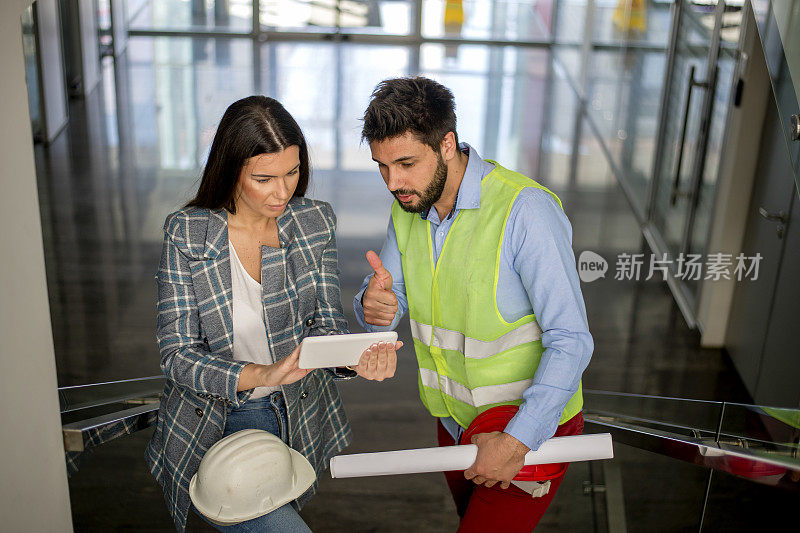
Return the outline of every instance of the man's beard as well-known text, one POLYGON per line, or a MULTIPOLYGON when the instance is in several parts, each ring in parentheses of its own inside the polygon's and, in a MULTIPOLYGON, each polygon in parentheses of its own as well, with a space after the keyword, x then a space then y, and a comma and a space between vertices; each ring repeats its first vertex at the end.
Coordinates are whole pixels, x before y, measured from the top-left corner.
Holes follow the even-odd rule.
POLYGON ((419 196, 419 201, 416 205, 410 204, 405 204, 398 199, 398 203, 403 210, 410 213, 422 213, 428 211, 440 198, 445 186, 447 177, 447 168, 441 155, 437 153, 437 165, 432 179, 423 192, 421 193, 411 190, 397 190, 392 192, 396 199, 398 195, 408 195, 415 194, 419 196))

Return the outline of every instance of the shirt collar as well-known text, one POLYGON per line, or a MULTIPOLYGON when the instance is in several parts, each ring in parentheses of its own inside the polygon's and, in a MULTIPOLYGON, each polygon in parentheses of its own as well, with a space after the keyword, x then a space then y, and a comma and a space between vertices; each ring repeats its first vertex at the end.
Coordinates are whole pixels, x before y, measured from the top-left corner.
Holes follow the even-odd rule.
MULTIPOLYGON (((458 210, 465 209, 477 209, 480 205, 481 180, 490 172, 494 169, 494 165, 482 159, 474 148, 467 143, 463 143, 458 143, 461 151, 468 156, 468 161, 463 178, 461 182, 454 207, 448 217, 455 216, 458 210)), ((428 219, 430 214, 430 210, 420 213, 420 216, 424 219, 428 219)))

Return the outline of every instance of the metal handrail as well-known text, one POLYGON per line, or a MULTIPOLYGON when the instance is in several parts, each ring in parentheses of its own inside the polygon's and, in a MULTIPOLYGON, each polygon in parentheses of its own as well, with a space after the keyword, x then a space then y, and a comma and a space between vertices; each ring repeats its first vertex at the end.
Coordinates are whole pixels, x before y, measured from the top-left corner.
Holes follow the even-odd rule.
POLYGON ((157 399, 150 402, 146 402, 137 406, 112 413, 64 425, 62 429, 65 452, 81 452, 117 438, 149 427, 155 423, 155 418, 158 408, 157 399))
POLYGON ((800 462, 792 452, 794 446, 774 443, 765 446, 762 442, 739 437, 723 439, 712 436, 701 436, 703 432, 693 432, 689 435, 676 432, 673 424, 661 424, 666 429, 658 428, 658 422, 649 421, 647 426, 641 425, 639 420, 609 413, 585 411, 584 418, 588 426, 595 426, 601 431, 611 433, 615 444, 623 444, 710 469, 729 473, 748 480, 794 490, 800 490, 800 470, 800 462))
POLYGON ((164 376, 153 376, 149 377, 74 386, 62 387, 58 389, 62 422, 62 433, 66 452, 82 452, 125 435, 145 429, 155 424, 160 395, 165 382, 164 376))

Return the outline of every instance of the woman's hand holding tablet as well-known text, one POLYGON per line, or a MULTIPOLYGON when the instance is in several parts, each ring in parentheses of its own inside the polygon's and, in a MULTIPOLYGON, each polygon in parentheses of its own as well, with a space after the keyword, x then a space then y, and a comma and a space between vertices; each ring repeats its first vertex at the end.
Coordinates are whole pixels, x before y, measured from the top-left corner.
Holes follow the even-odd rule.
POLYGON ((397 341, 397 333, 394 331, 384 332, 306 337, 301 345, 299 361, 299 368, 304 369, 342 367, 350 367, 363 377, 368 379, 381 381, 386 378, 393 376, 396 368, 396 351, 404 344, 397 341))

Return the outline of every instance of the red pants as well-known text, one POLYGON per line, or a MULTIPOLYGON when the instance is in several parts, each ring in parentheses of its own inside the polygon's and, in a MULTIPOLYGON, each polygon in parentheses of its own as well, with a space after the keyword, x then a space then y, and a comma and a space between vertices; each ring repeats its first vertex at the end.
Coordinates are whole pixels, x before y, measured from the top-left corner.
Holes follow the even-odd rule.
MULTIPOLYGON (((529 533, 534 529, 550 504, 565 474, 552 480, 548 494, 535 498, 513 485, 506 489, 501 489, 499 483, 491 488, 476 484, 464 478, 463 471, 452 471, 444 473, 460 518, 458 533, 481 533, 492 532, 515 533, 529 533)), ((577 435, 582 433, 584 424, 582 413, 578 414, 558 427, 555 436, 577 435)), ((450 446, 455 444, 454 440, 442 425, 437 424, 439 446, 450 446)))

